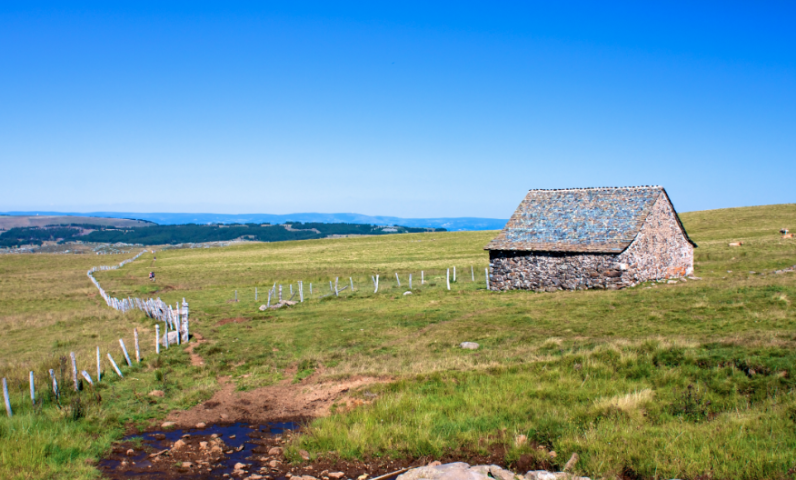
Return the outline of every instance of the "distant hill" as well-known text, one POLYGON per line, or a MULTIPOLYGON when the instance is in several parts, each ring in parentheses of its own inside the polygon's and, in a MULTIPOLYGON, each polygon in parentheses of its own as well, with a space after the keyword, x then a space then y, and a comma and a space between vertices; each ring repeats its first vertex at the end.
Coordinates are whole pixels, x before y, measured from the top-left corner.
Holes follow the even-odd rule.
MULTIPOLYGON (((449 231, 484 230, 495 230, 503 228, 507 220, 499 219, 470 217, 448 218, 406 218, 383 216, 370 216, 353 213, 300 213, 280 215, 272 214, 221 214, 199 213, 138 213, 116 212, 69 213, 57 212, 7 212, 12 215, 75 215, 118 219, 127 218, 144 220, 162 225, 195 224, 209 224, 213 223, 226 224, 259 224, 263 223, 280 224, 287 222, 318 223, 340 223, 378 225, 398 225, 414 228, 443 228, 449 231)), ((83 220, 75 223, 96 223, 83 220)))
POLYGON ((21 215, 11 214, 0 214, 0 231, 9 230, 13 228, 18 228, 39 227, 61 225, 94 225, 108 227, 128 228, 133 227, 145 227, 155 225, 150 221, 136 220, 124 218, 116 218, 112 216, 103 216, 100 218, 89 216, 85 216, 65 214, 59 214, 51 215, 34 213, 21 215))

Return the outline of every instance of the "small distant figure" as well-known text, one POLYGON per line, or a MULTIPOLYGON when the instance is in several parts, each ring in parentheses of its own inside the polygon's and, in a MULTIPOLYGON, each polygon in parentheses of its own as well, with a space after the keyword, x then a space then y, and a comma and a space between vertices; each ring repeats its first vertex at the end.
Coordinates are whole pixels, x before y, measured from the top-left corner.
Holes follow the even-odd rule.
POLYGON ((149 274, 149 279, 154 282, 155 280, 155 274, 152 270, 149 274))

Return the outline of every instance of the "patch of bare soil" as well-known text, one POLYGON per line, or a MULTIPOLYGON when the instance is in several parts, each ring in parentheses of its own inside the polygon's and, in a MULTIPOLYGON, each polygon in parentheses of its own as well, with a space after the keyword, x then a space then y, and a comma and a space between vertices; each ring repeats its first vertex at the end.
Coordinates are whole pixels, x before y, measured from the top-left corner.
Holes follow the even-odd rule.
POLYGON ((318 380, 316 374, 299 383, 292 383, 290 379, 282 381, 277 384, 244 392, 235 392, 235 384, 227 377, 220 377, 219 381, 223 386, 209 401, 187 410, 172 412, 167 419, 182 427, 191 427, 198 423, 241 422, 257 423, 286 418, 312 418, 328 415, 331 405, 336 402, 341 404, 352 405, 363 404, 362 400, 349 398, 348 393, 359 388, 375 383, 388 382, 390 378, 364 377, 354 377, 343 380, 318 380))
POLYGON ((190 355, 191 366, 200 366, 204 365, 204 361, 199 355, 194 352, 195 347, 199 345, 208 342, 199 334, 194 334, 193 337, 195 340, 195 342, 191 342, 188 347, 183 350, 190 355))
POLYGON ((242 317, 238 317, 234 318, 227 318, 223 319, 218 322, 217 322, 216 326, 221 326, 232 323, 244 323, 249 321, 250 319, 242 317))

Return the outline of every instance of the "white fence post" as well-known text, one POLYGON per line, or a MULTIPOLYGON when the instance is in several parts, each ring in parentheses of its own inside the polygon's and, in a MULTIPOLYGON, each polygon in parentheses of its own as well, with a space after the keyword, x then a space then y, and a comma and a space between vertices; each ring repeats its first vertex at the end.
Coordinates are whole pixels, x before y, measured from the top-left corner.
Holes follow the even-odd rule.
POLYGON ((471 274, 472 282, 475 282, 474 273, 474 268, 471 264, 471 274))
POLYGON ((450 268, 448 268, 446 274, 447 291, 448 290, 450 290, 450 268))
POLYGON ((411 291, 412 287, 412 275, 410 272, 409 277, 409 288, 411 291))
POLYGON ((100 349, 98 345, 96 349, 97 370, 97 381, 100 382, 101 380, 101 370, 100 353, 100 349))
POLYGON ((490 289, 489 282, 489 272, 488 268, 485 268, 485 269, 486 289, 488 290, 490 289))
POLYGON ((156 354, 158 354, 159 356, 160 350, 160 340, 159 325, 157 325, 155 326, 156 336, 156 354))
POLYGON ((124 378, 118 366, 114 360, 113 359, 110 353, 107 353, 107 356, 111 363, 114 369, 120 378, 124 378))
POLYGON ((401 286, 399 276, 397 272, 396 271, 395 275, 397 283, 399 287, 401 286))
POLYGON ((6 378, 4 377, 2 380, 3 393, 4 397, 6 411, 9 418, 13 417, 13 413, 12 411, 6 378))
POLYGON ((348 277, 350 278, 350 286, 352 292, 354 290, 354 286, 352 277, 348 277))
POLYGON ((455 284, 456 280, 456 268, 454 265, 453 270, 453 281, 455 284))
POLYGON ((32 405, 36 405, 35 393, 34 376, 34 372, 30 370, 29 376, 30 390, 30 394, 32 405))
POLYGON ((75 354, 74 352, 70 352, 71 361, 72 365, 72 374, 74 386, 74 391, 78 391, 77 369, 76 364, 76 359, 75 354))
POLYGON ((53 392, 56 398, 59 398, 59 393, 58 384, 54 374, 54 370, 53 369, 49 369, 49 373, 52 380, 52 384, 53 392))
POLYGON ((137 363, 140 363, 140 355, 139 342, 139 338, 137 330, 137 328, 134 328, 134 339, 135 347, 136 359, 137 363))
POLYGON ((132 367, 132 363, 129 356, 122 338, 119 341, 121 347, 128 366, 132 367))

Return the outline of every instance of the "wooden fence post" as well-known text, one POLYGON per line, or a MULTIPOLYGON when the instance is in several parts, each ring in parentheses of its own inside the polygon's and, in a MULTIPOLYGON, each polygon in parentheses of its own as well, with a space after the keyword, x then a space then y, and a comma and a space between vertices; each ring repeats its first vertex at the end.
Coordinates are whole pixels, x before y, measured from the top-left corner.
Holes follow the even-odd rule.
POLYGON ((409 277, 409 288, 411 291, 412 287, 412 275, 410 272, 409 277))
POLYGON ((100 349, 98 345, 96 349, 97 370, 97 376, 98 382, 101 381, 101 372, 100 353, 100 349))
POLYGON ((400 287, 401 286, 399 276, 397 272, 395 273, 397 284, 400 287))
POLYGON ((447 291, 448 290, 450 290, 450 268, 448 268, 446 274, 447 291))
POLYGON ((134 328, 134 339, 135 347, 136 359, 137 363, 140 363, 140 355, 139 342, 139 338, 137 330, 137 328, 134 328))
POLYGON ((119 368, 116 363, 113 359, 110 353, 107 353, 107 356, 111 363, 118 376, 123 379, 123 376, 119 368))
POLYGON ((72 365, 72 374, 74 386, 74 391, 78 391, 77 369, 76 364, 76 359, 75 354, 74 352, 70 352, 71 361, 72 365))
POLYGON ((29 376, 30 390, 30 394, 32 405, 36 405, 35 393, 34 376, 34 372, 30 370, 29 376))
POLYGON ((4 397, 6 411, 9 418, 13 417, 8 390, 7 381, 5 377, 2 380, 3 393, 4 397))
POLYGON ((379 275, 377 274, 375 278, 375 289, 374 293, 377 293, 379 284, 379 275))
POLYGON ((453 270, 453 281, 455 284, 456 280, 456 268, 454 265, 453 270))
POLYGON ((156 336, 156 354, 159 355, 160 351, 160 342, 159 325, 157 325, 155 326, 156 336))
POLYGON ((471 264, 471 272, 472 282, 475 282, 474 273, 474 268, 471 264))
POLYGON ((489 282, 489 272, 488 268, 485 268, 485 272, 486 288, 488 290, 490 289, 489 282))
POLYGON ((123 339, 119 339, 119 342, 123 352, 124 356, 129 367, 133 366, 132 365, 131 361, 125 346, 123 339))
POLYGON ((303 282, 301 281, 298 282, 298 286, 299 292, 300 302, 303 303, 303 282))
POLYGON ((310 296, 313 296, 312 289, 312 282, 310 282, 310 296))
POLYGON ((81 374, 85 380, 86 379, 89 384, 90 384, 93 388, 94 384, 90 376, 87 371, 83 370, 82 369, 81 374))
POLYGON ((334 290, 335 296, 339 296, 338 284, 339 278, 340 277, 336 277, 335 280, 334 286, 334 290))
POLYGON ((234 301, 237 302, 238 300, 238 294, 237 290, 235 290, 235 294, 234 301))

